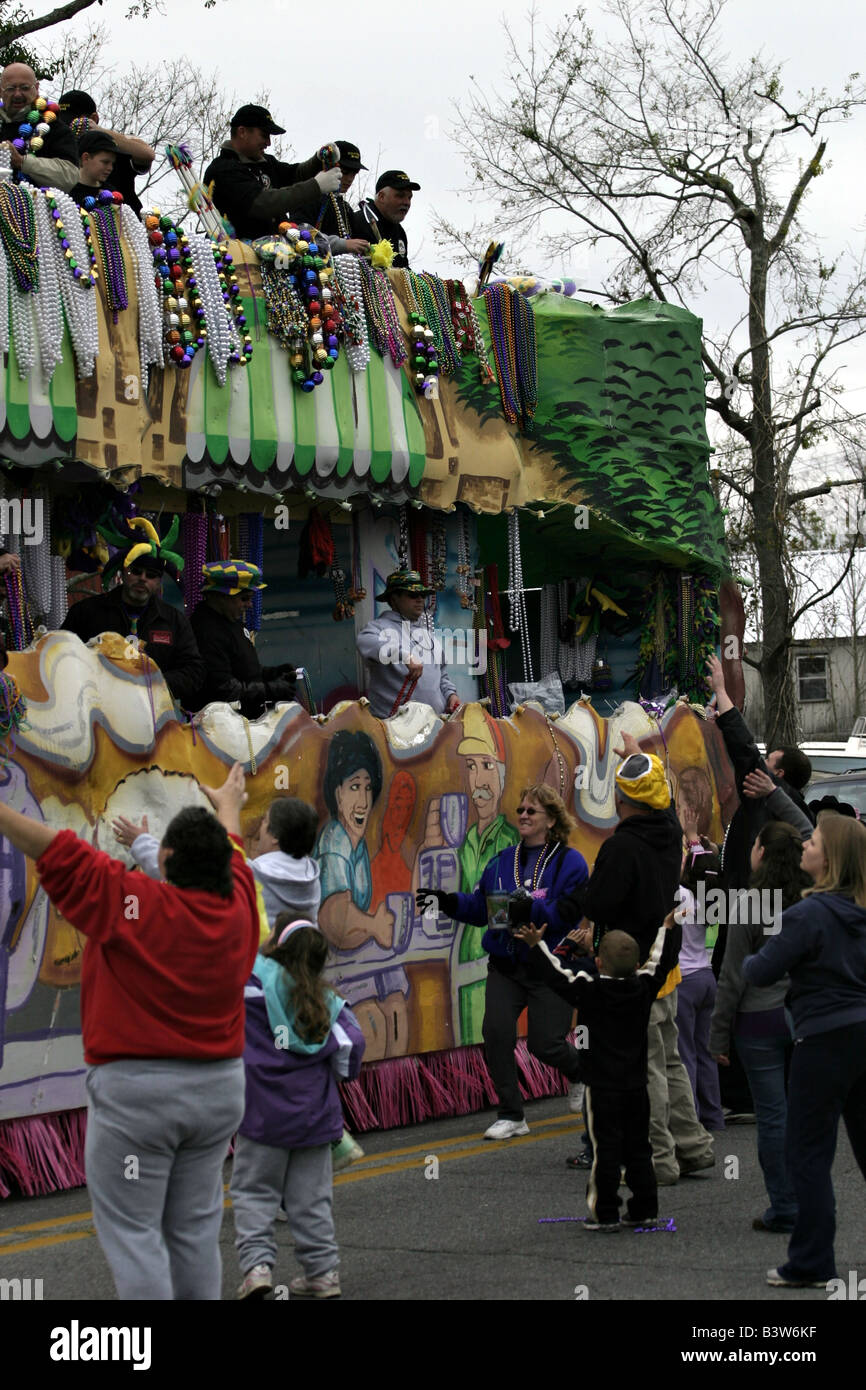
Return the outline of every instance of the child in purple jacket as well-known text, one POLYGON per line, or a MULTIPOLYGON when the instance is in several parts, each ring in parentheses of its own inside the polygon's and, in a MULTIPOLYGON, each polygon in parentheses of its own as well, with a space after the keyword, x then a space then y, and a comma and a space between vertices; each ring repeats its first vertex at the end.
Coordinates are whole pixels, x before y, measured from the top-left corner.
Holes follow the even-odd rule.
POLYGON ((290 1296, 323 1298, 340 1297, 339 1258, 333 1223, 331 1144, 341 1138, 344 1126, 337 1079, 358 1076, 364 1048, 363 1033, 347 1005, 321 978, 328 958, 328 943, 318 928, 308 921, 285 922, 286 915, 278 916, 273 938, 257 956, 246 990, 246 1041, 245 1048, 246 1108, 237 1139, 230 1190, 236 1231, 235 1242, 243 1276, 237 1298, 266 1297, 272 1290, 272 1273, 277 1251, 273 1227, 282 1202, 303 1274, 289 1282, 290 1296))

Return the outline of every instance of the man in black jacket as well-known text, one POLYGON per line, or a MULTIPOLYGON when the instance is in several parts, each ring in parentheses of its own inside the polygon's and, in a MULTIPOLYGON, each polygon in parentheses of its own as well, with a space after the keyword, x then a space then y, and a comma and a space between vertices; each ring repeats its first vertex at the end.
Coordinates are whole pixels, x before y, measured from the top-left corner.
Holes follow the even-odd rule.
POLYGON ((220 153, 203 174, 205 187, 213 183, 213 200, 220 212, 231 224, 238 239, 255 239, 275 230, 282 220, 315 223, 325 198, 339 189, 341 178, 338 150, 334 147, 334 167, 323 168, 322 151, 303 163, 287 164, 266 153, 272 136, 285 134, 284 128, 278 126, 264 107, 248 104, 238 109, 231 122, 231 139, 221 146, 220 153))
MULTIPOLYGON (((663 921, 674 908, 682 861, 682 835, 660 760, 643 752, 634 736, 625 734, 622 739, 625 760, 617 770, 615 800, 619 824, 600 850, 587 885, 572 897, 574 916, 584 918, 577 935, 583 949, 597 951, 602 937, 610 930, 623 930, 638 942, 640 961, 646 961, 663 921)), ((712 1138, 697 1120, 691 1086, 677 1049, 675 1016, 677 972, 665 982, 651 1009, 648 1038, 649 1060, 650 1133, 656 1177, 660 1186, 676 1183, 681 1175, 713 1166, 712 1138)), ((591 1158, 582 1155, 568 1161, 571 1167, 591 1167, 591 1158)))
POLYGON ((360 211, 372 228, 371 240, 389 240, 395 252, 393 263, 393 268, 407 268, 409 264, 407 238, 402 224, 411 207, 413 192, 420 190, 420 185, 411 181, 405 171, 387 170, 377 180, 374 200, 367 199, 360 211))
POLYGON ((14 174, 22 174, 29 182, 39 187, 54 187, 67 192, 78 180, 78 154, 76 138, 66 123, 52 114, 52 119, 46 122, 41 111, 37 123, 28 122, 29 114, 39 97, 39 88, 33 68, 21 63, 10 63, 3 70, 0 80, 0 143, 7 142, 14 174), (33 133, 26 138, 30 146, 24 151, 13 146, 22 123, 34 124, 33 133))
POLYGON ((245 600, 250 593, 266 587, 256 566, 242 561, 231 560, 211 563, 203 567, 205 582, 203 597, 192 615, 192 625, 206 669, 206 675, 199 701, 201 706, 216 701, 239 704, 241 715, 254 720, 264 713, 268 705, 295 699, 295 669, 287 664, 263 668, 253 645, 243 626, 245 600))
POLYGON ((142 555, 120 568, 121 584, 106 593, 78 601, 70 608, 62 625, 62 630, 74 632, 84 643, 104 632, 114 632, 139 644, 149 658, 159 667, 173 699, 186 709, 197 709, 196 697, 204 679, 205 670, 190 623, 185 614, 162 600, 160 596, 166 561, 153 555, 142 555))

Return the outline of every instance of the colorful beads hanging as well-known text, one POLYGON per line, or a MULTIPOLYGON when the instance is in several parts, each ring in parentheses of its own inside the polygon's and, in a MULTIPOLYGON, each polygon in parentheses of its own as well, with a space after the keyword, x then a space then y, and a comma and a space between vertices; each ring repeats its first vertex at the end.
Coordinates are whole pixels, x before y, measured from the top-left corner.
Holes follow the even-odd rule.
POLYGON ((508 549, 509 571, 508 591, 510 610, 509 626, 511 631, 520 635, 524 681, 530 682, 534 680, 523 577, 518 510, 514 509, 508 519, 508 549))
POLYGON ((337 284, 326 241, 320 245, 313 229, 288 222, 280 223, 278 237, 261 238, 255 245, 262 262, 262 283, 268 310, 268 328, 288 349, 293 381, 307 394, 323 383, 325 372, 332 369, 338 358, 342 327, 337 284))
POLYGON ((533 309, 525 297, 502 282, 486 286, 484 293, 504 414, 510 423, 518 423, 524 431, 530 426, 537 406, 537 347, 533 309))
MULTIPOLYGON (((237 552, 240 558, 254 565, 261 571, 263 567, 263 517, 260 512, 242 513, 237 520, 238 540, 237 552)), ((254 590, 252 594, 252 603, 247 623, 247 627, 253 632, 261 629, 262 590, 254 590)))
POLYGON ((408 356, 399 322, 394 298, 389 279, 384 271, 372 268, 364 261, 360 259, 361 282, 363 298, 373 344, 380 355, 389 354, 395 367, 400 367, 408 356))
POLYGON ((366 590, 362 584, 360 525, 360 519, 357 512, 352 513, 352 568, 351 587, 347 596, 350 603, 361 602, 366 596, 366 590))
MULTIPOLYGON (((50 132, 51 125, 58 117, 61 107, 55 102, 50 102, 39 96, 29 111, 19 125, 17 137, 12 140, 12 147, 24 158, 29 153, 36 153, 43 148, 44 139, 50 132)), ((23 171, 17 170, 15 176, 16 181, 20 180, 23 171)), ((0 101, 0 109, 4 105, 0 101)))
POLYGON ((26 600, 21 573, 16 570, 10 570, 3 575, 7 596, 6 606, 12 649, 22 651, 33 641, 34 628, 26 600))
MULTIPOLYGON (((240 350, 232 351, 228 361, 234 365, 246 365, 253 352, 252 339, 246 331, 247 322, 240 299, 240 285, 235 271, 233 258, 228 248, 228 241, 217 245, 212 245, 213 260, 217 273, 222 300, 229 313, 233 315, 238 337, 242 345, 240 350)), ((171 274, 176 280, 180 278, 173 266, 171 274)))
POLYGON ((651 700, 671 690, 695 703, 703 705, 706 699, 706 661, 715 651, 719 636, 718 609, 718 589, 709 577, 674 571, 659 571, 649 586, 645 599, 636 676, 638 694, 651 700))
POLYGON ((205 347, 208 333, 205 311, 194 270, 190 242, 185 233, 168 217, 152 212, 145 217, 145 225, 154 261, 156 290, 162 297, 165 361, 182 369, 189 367, 196 352, 205 347))
POLYGON ((471 562, 471 537, 468 513, 464 511, 460 515, 457 550, 457 591, 461 608, 474 611, 477 607, 474 574, 471 562))
POLYGON ((10 182, 0 183, 0 234, 9 264, 13 269, 18 287, 22 292, 32 292, 39 288, 39 269, 35 214, 31 195, 28 190, 10 182))
POLYGON ((485 344, 473 303, 467 294, 462 282, 458 280, 449 280, 445 282, 451 309, 452 326, 458 353, 463 354, 466 350, 474 353, 478 358, 480 380, 484 383, 493 382, 495 377, 489 363, 485 344))
POLYGON ((205 513, 188 511, 181 519, 181 547, 185 562, 181 580, 181 585, 186 611, 192 613, 202 597, 203 584, 202 567, 207 562, 207 543, 208 519, 205 513))
MULTIPOLYGON (((0 743, 9 742, 10 748, 14 746, 14 736, 20 730, 28 727, 26 719, 26 702, 12 676, 0 673, 0 743)), ((5 765, 8 759, 8 750, 3 748, 1 765, 5 765)))
MULTIPOLYGON (((118 321, 118 312, 127 308, 129 303, 126 271, 119 233, 118 208, 122 201, 122 195, 104 190, 96 198, 87 196, 83 204, 83 211, 89 215, 91 232, 94 237, 108 305, 115 325, 118 321)), ((91 261, 93 262, 93 249, 91 244, 91 261)))

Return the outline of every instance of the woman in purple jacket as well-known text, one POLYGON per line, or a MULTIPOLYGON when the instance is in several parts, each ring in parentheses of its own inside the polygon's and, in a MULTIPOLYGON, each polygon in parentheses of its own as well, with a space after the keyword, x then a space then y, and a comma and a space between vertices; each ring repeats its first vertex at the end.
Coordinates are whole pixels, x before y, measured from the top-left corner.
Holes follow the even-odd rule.
POLYGON ((499 1099, 498 1118, 485 1132, 485 1140, 504 1140, 528 1134, 515 1059, 518 1017, 525 1007, 528 1013, 527 1049, 540 1061, 563 1072, 571 1084, 569 1104, 581 1108, 575 1093, 580 1081, 580 1054, 567 1040, 574 1012, 539 975, 529 946, 514 937, 513 930, 527 922, 546 926, 545 942, 554 951, 575 923, 572 915, 567 922, 560 917, 559 903, 589 879, 585 858, 566 843, 575 823, 558 794, 544 783, 523 788, 516 811, 520 843, 503 850, 486 864, 479 884, 473 893, 449 893, 418 889, 418 904, 423 912, 434 897, 440 909, 457 921, 488 926, 481 943, 489 955, 483 1031, 488 1067, 499 1099), (490 925, 497 898, 502 901, 502 926, 490 925))
POLYGON ((243 1277, 237 1297, 266 1297, 271 1291, 276 1251, 274 1224, 282 1202, 303 1274, 289 1282, 290 1295, 326 1299, 341 1296, 333 1218, 331 1145, 340 1140, 344 1126, 337 1079, 358 1076, 365 1043, 359 1026, 345 1002, 325 985, 322 974, 328 959, 328 942, 317 927, 307 921, 288 921, 289 913, 277 917, 273 939, 257 957, 246 990, 246 1042, 244 1054, 246 1107, 235 1150, 231 1188, 237 1249, 243 1277))

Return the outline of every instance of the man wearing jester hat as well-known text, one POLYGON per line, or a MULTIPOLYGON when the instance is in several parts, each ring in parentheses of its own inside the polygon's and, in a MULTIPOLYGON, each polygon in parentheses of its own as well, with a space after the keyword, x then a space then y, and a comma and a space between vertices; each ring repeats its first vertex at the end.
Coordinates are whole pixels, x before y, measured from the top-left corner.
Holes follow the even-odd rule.
POLYGON ((232 559, 205 564, 202 568, 204 583, 203 596, 192 616, 192 626, 205 667, 206 676, 199 700, 199 706, 212 702, 236 703, 245 718, 255 719, 262 715, 268 706, 295 698, 295 668, 287 663, 272 667, 262 667, 255 648, 243 626, 244 606, 251 593, 266 588, 258 567, 248 562, 232 559))
POLYGON ((171 694, 183 708, 197 709, 197 695, 205 680, 205 668, 189 621, 185 614, 161 599, 162 576, 167 570, 174 578, 183 568, 183 559, 173 550, 180 524, 176 516, 165 539, 161 540, 152 523, 143 517, 133 517, 127 521, 125 534, 104 523, 96 529, 118 552, 103 569, 102 582, 108 592, 78 601, 69 610, 62 626, 86 642, 104 632, 115 632, 140 647, 159 668, 171 694), (108 585, 119 571, 121 583, 108 590, 108 585))

